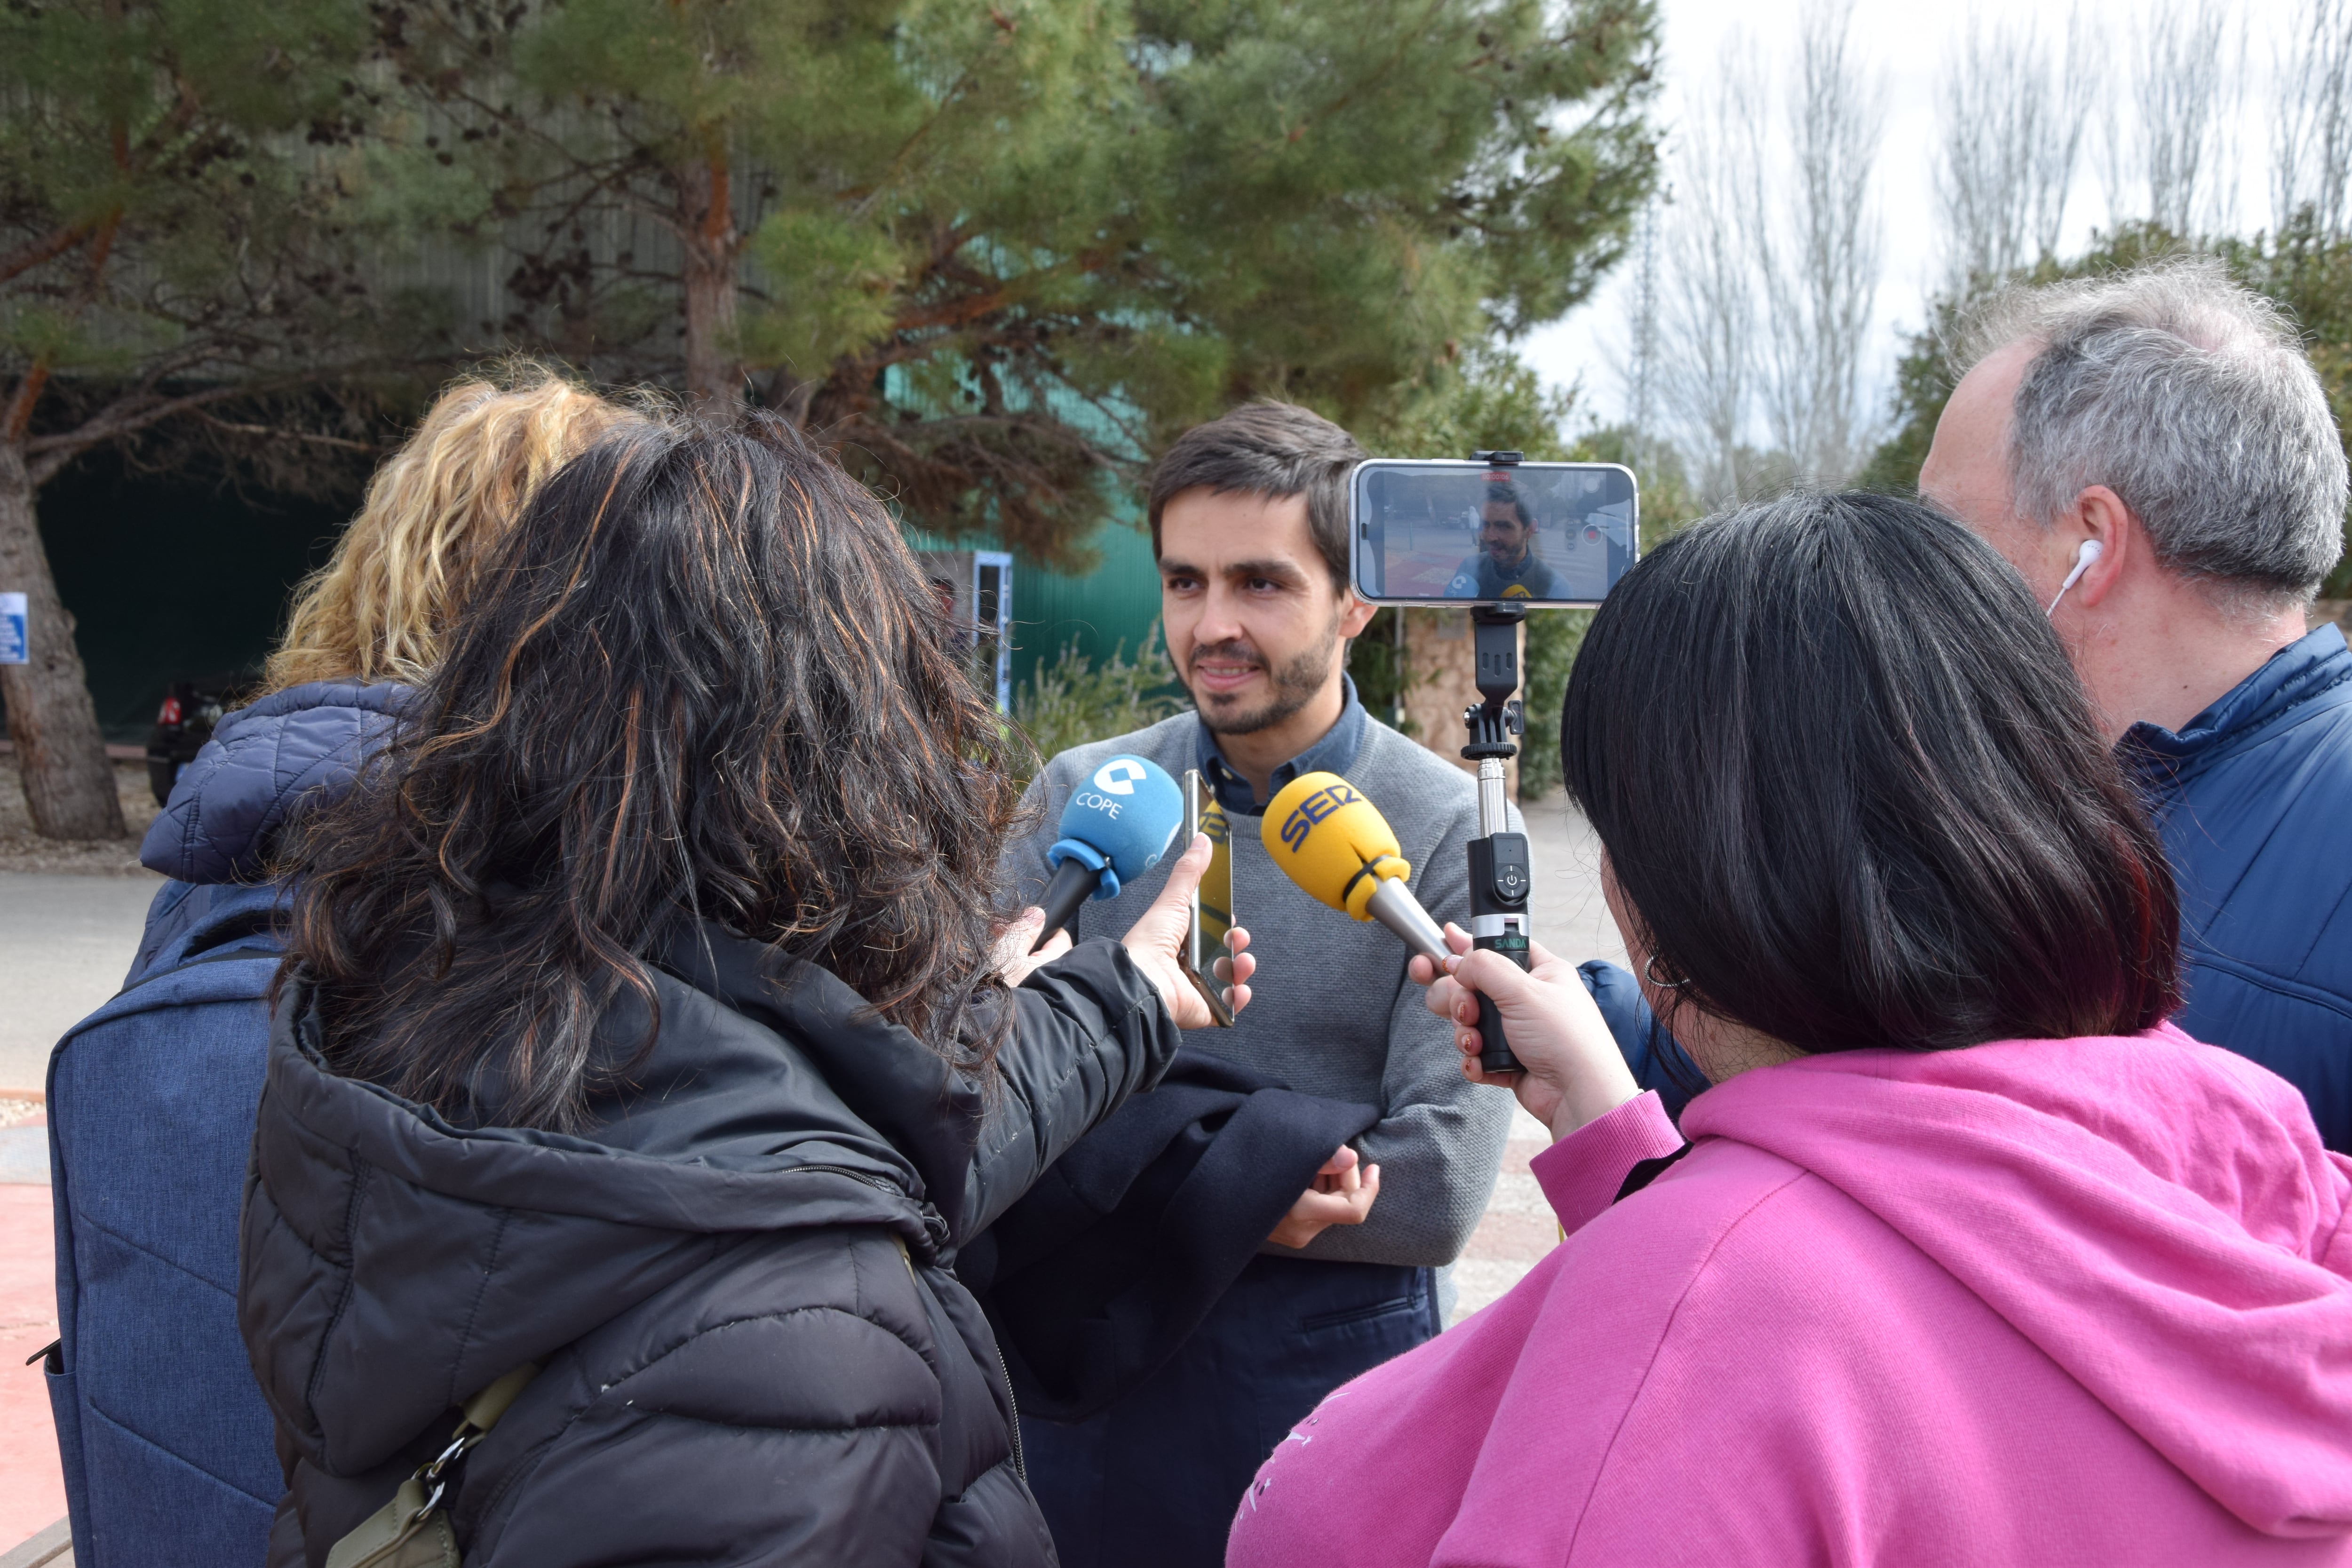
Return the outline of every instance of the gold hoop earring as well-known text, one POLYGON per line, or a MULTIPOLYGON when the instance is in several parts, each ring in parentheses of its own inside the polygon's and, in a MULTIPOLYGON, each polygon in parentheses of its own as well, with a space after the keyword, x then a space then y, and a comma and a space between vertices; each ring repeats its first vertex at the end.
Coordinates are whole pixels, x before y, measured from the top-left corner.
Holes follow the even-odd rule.
POLYGON ((1671 980, 1662 977, 1658 972, 1658 958, 1653 953, 1645 962, 1644 973, 1652 984, 1663 989, 1679 989, 1688 984, 1688 977, 1671 980))

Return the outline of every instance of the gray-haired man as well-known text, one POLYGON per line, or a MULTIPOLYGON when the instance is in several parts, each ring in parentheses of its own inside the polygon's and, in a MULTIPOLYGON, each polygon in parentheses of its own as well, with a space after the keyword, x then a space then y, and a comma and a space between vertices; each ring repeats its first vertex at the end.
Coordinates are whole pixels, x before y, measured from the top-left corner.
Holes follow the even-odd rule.
MULTIPOLYGON (((1373 614, 1349 588, 1346 482, 1363 453, 1345 432, 1305 408, 1261 402, 1181 437, 1156 468, 1149 504, 1169 650, 1197 711, 1052 759, 1031 794, 1050 826, 1075 787, 1114 752, 1138 752, 1178 773, 1199 767, 1233 821, 1234 906, 1265 979, 1232 1029, 1194 1032, 1186 1042, 1310 1096, 1376 1106, 1380 1119, 1325 1169, 1339 1185, 1360 1157, 1368 1180, 1352 1194, 1305 1192, 1255 1259, 1168 1364, 1103 1414, 1075 1426, 1026 1422, 1029 1477, 1069 1567, 1172 1568, 1222 1563, 1225 1529, 1259 1463, 1331 1388, 1438 1331, 1432 1271, 1459 1256, 1490 1196, 1508 1122, 1509 1100, 1466 1083, 1450 1031, 1406 982, 1407 950, 1387 932, 1330 910, 1291 884, 1263 850, 1258 827, 1272 795, 1299 773, 1328 770, 1354 783, 1396 829, 1417 896, 1437 919, 1468 924, 1466 842, 1478 832, 1471 776, 1368 715, 1345 674, 1347 645, 1373 614)), ((1023 901, 1034 901, 1048 875, 1045 830, 1009 852, 1023 901)), ((1155 872, 1120 898, 1150 900, 1161 879, 1155 872)), ((1078 919, 1090 931, 1118 921, 1087 909, 1078 919)))
POLYGON ((2043 604, 2127 764, 2146 782, 2179 883, 2187 1002, 2177 1020, 2190 1035, 2251 1057, 2299 1086, 2329 1147, 2352 1151, 2352 652, 2334 624, 2305 633, 2305 606, 2342 552, 2347 482, 2345 453, 2325 395, 2290 321, 2210 261, 2179 261, 2108 278, 2004 293, 1975 314, 1958 356, 1968 369, 1946 407, 1920 480, 1923 494, 1969 524, 2016 565, 2043 604))

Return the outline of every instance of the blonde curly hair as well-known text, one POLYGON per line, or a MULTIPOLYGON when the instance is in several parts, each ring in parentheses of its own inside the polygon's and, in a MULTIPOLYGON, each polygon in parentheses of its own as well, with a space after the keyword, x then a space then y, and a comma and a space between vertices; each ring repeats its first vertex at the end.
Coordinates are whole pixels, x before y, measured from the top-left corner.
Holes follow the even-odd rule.
POLYGON ((470 376, 445 389, 407 442, 375 472, 361 509, 326 564, 299 586, 283 638, 265 668, 266 692, 318 680, 423 682, 443 658, 443 637, 471 590, 475 572, 548 478, 604 433, 646 414, 587 391, 542 366, 525 364, 493 380, 470 376))

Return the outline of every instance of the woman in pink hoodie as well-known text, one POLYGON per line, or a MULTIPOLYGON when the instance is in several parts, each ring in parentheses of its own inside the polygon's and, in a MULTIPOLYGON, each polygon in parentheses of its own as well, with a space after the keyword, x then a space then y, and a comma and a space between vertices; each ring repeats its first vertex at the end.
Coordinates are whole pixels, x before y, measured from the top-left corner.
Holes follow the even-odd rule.
POLYGON ((1711 1080, 1675 1126, 1633 1082, 1571 967, 1542 952, 1528 974, 1486 952, 1451 960, 1429 1003, 1461 1024, 1475 1016, 1472 988, 1494 997, 1524 1069, 1512 1087, 1558 1140, 1532 1165, 1567 1237, 1512 1293, 1434 1342, 1337 1390, 1267 1460, 1234 1521, 1229 1568, 1709 1564, 2352 1563, 2352 1164, 2324 1151, 2300 1095, 2279 1078, 2161 1022, 2177 1005, 2175 894, 2160 847, 2113 764, 2057 640, 2011 571, 1966 530, 1913 503, 1853 495, 1769 502, 1689 531, 1640 563, 1598 614, 1575 670, 1561 730, 1568 783, 1607 849, 1603 886, 1649 1000, 1711 1080))

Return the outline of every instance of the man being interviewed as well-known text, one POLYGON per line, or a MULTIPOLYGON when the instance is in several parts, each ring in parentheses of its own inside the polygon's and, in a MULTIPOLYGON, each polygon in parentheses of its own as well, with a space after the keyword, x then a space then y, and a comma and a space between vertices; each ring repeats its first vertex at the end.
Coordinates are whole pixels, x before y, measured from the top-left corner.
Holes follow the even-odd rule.
MULTIPOLYGON (((1471 776, 1367 714, 1345 672, 1347 645, 1373 614, 1348 585, 1347 483, 1362 452, 1346 432, 1303 407, 1256 402, 1183 435, 1156 468, 1148 501, 1169 651, 1196 710, 1054 757, 1030 790, 1045 827, 1008 850, 1008 869, 1024 902, 1034 902, 1050 873, 1044 856, 1070 793, 1115 753, 1145 755, 1178 774, 1197 767, 1232 819, 1234 901, 1268 972, 1282 975, 1230 1029, 1194 1032, 1186 1042, 1305 1093, 1378 1106, 1381 1118, 1325 1169, 1342 1185, 1360 1159, 1364 1184, 1353 1198, 1308 1192, 1172 1360, 1103 1414, 1077 1425, 1024 1421, 1030 1478, 1066 1564, 1222 1563, 1226 1522, 1259 1464, 1295 1422, 1339 1384, 1433 1337, 1441 1326, 1435 1271, 1456 1259, 1477 1223, 1496 1179, 1510 1107, 1465 1082, 1447 1033, 1406 982, 1407 950, 1387 932, 1325 908, 1288 880, 1263 850, 1259 826, 1268 801, 1294 777, 1320 770, 1346 777, 1388 817, 1413 869, 1412 889, 1437 920, 1468 923, 1466 844, 1478 831, 1471 776)), ((1087 907, 1073 922, 1073 937, 1090 935, 1106 915, 1087 907)), ((1131 889, 1137 901, 1153 898, 1164 870, 1131 889)))

